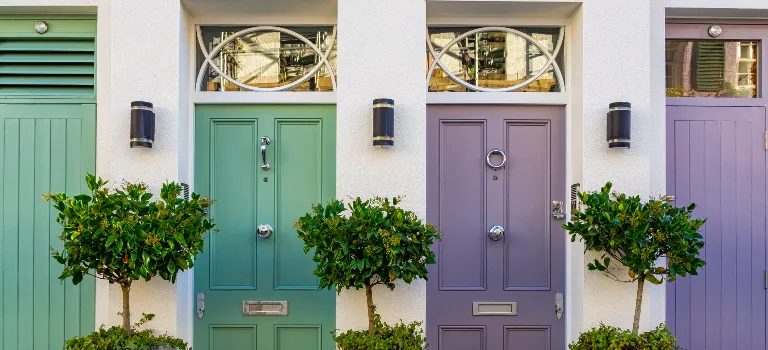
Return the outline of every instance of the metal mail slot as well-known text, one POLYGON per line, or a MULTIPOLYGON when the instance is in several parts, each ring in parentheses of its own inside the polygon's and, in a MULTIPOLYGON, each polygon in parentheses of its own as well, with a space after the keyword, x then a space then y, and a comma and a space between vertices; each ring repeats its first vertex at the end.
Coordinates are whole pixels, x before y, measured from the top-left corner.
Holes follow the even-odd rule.
POLYGON ((288 301, 243 301, 243 316, 280 316, 288 314, 288 301))
POLYGON ((473 302, 473 316, 517 316, 517 302, 473 302))

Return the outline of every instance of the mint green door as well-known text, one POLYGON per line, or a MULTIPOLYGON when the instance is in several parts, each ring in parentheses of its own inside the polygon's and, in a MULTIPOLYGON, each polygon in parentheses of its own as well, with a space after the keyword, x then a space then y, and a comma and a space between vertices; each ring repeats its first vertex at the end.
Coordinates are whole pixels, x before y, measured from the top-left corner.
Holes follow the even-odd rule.
POLYGON ((195 191, 215 201, 210 211, 219 231, 208 235, 204 251, 197 259, 195 267, 195 298, 204 297, 204 311, 196 313, 194 328, 194 350, 334 350, 331 332, 335 327, 335 292, 317 289, 318 279, 312 273, 315 266, 310 254, 304 254, 302 244, 291 224, 311 209, 313 203, 324 202, 333 197, 335 190, 335 106, 234 105, 196 106, 195 163, 195 191), (257 233, 258 225, 269 225, 274 229, 271 236, 262 239, 257 233), (246 315, 246 310, 261 310, 271 315, 246 315), (270 140, 262 156, 262 139, 265 135, 270 140), (249 304, 244 308, 244 302, 265 302, 274 302, 267 305, 249 304))
POLYGON ((46 192, 80 193, 87 190, 84 183, 85 173, 95 173, 96 121, 95 105, 19 104, 4 104, 0 104, 0 213, 0 350, 62 349, 65 339, 94 331, 94 314, 95 287, 93 278, 88 278, 76 287, 69 281, 57 280, 63 268, 50 257, 49 247, 62 248, 62 243, 58 238, 62 227, 55 221, 57 213, 40 196, 46 192))

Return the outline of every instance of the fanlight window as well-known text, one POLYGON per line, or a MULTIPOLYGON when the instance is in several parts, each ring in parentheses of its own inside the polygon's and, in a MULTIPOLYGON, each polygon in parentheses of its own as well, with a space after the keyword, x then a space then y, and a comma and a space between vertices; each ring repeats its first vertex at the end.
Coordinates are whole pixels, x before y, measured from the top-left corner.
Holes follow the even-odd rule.
POLYGON ((561 68, 564 64, 563 46, 564 34, 562 27, 538 27, 520 28, 498 27, 468 28, 445 27, 437 28, 428 28, 427 53, 427 91, 440 92, 511 92, 565 92, 563 76, 561 68))
POLYGON ((336 32, 335 27, 292 27, 258 26, 254 27, 220 26, 203 26, 197 28, 197 38, 199 46, 197 61, 198 73, 195 87, 199 91, 334 91, 336 84, 335 69, 336 61, 335 42, 336 32))

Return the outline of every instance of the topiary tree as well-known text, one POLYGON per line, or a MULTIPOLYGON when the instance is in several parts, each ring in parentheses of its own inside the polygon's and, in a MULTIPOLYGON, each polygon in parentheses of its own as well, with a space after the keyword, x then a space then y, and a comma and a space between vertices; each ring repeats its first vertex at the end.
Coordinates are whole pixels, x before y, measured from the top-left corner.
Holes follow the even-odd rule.
MULTIPOLYGON (((637 282, 637 290, 632 333, 638 334, 644 284, 646 281, 660 285, 663 281, 674 282, 676 276, 696 275, 698 269, 704 266, 705 262, 697 256, 704 245, 703 238, 698 231, 706 221, 701 219, 691 219, 695 204, 691 204, 687 207, 677 208, 669 204, 662 198, 642 202, 639 196, 611 193, 612 184, 608 182, 598 193, 579 193, 580 200, 586 207, 584 211, 576 211, 572 213, 573 220, 562 226, 571 234, 571 241, 575 241, 578 235, 585 244, 586 250, 603 252, 602 261, 597 259, 588 265, 588 269, 609 272, 607 269, 612 262, 616 262, 628 268, 628 282, 637 282), (662 257, 666 258, 666 266, 659 263, 662 257)), ((620 277, 610 274, 615 280, 623 281, 620 277)))
POLYGON ((428 279, 427 265, 435 263, 435 255, 429 247, 440 235, 431 224, 424 224, 414 213, 398 207, 400 198, 387 199, 377 198, 367 200, 355 199, 347 208, 340 200, 332 200, 325 205, 313 205, 312 212, 300 218, 294 225, 299 236, 305 243, 305 254, 314 248, 313 259, 318 264, 314 274, 319 277, 319 288, 335 288, 338 293, 348 288, 365 289, 369 324, 368 329, 372 334, 376 325, 375 307, 372 297, 372 288, 377 285, 384 285, 393 291, 397 278, 409 283, 417 278, 428 279))
POLYGON ((131 332, 129 294, 133 281, 142 280, 148 281, 157 275, 166 280, 175 282, 178 272, 194 266, 194 257, 203 250, 203 235, 214 227, 212 220, 207 220, 206 209, 212 205, 210 201, 193 193, 190 200, 181 199, 182 187, 175 183, 165 183, 160 190, 161 201, 151 201, 153 196, 143 184, 125 183, 122 188, 109 191, 106 181, 89 174, 85 180, 91 193, 69 197, 64 193, 44 194, 43 199, 53 202, 54 207, 59 213, 57 220, 64 228, 60 238, 64 243, 63 251, 51 249, 53 258, 65 267, 59 278, 63 280, 71 277, 74 284, 79 284, 87 274, 120 285, 122 291, 122 328, 129 337, 131 332))

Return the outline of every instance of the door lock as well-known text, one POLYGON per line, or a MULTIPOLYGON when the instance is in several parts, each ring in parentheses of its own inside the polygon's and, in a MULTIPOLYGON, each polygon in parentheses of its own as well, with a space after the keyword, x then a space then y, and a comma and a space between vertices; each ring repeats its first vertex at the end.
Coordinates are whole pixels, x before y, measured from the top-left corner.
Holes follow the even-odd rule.
POLYGON ((197 293, 196 298, 196 310, 198 319, 202 319, 204 315, 205 309, 205 294, 203 293, 197 293))
POLYGON ((556 293, 555 298, 555 310, 556 318, 558 319, 562 319, 563 314, 564 310, 564 297, 563 293, 556 293))
POLYGON ((560 220, 564 218, 565 214, 563 208, 563 202, 561 201, 553 201, 552 204, 552 215, 556 220, 560 220))

